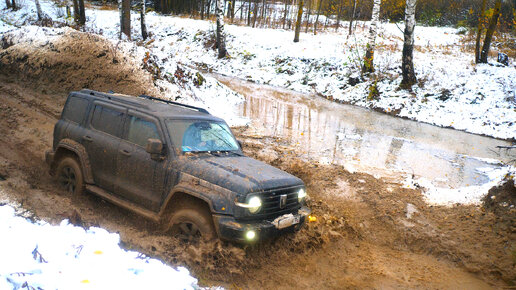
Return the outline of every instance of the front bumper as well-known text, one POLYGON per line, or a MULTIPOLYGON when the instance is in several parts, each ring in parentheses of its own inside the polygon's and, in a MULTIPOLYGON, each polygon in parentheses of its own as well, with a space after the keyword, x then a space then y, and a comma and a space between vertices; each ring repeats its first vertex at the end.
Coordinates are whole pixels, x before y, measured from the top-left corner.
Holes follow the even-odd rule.
POLYGON ((285 228, 279 229, 270 221, 266 220, 252 223, 243 223, 236 221, 234 217, 222 215, 213 215, 219 237, 224 240, 246 243, 262 241, 274 236, 299 228, 304 224, 307 216, 311 213, 310 209, 306 207, 303 207, 299 209, 297 214, 293 214, 295 218, 299 218, 299 223, 297 223, 285 228), (254 239, 249 240, 245 235, 250 231, 254 231, 256 235, 254 239))

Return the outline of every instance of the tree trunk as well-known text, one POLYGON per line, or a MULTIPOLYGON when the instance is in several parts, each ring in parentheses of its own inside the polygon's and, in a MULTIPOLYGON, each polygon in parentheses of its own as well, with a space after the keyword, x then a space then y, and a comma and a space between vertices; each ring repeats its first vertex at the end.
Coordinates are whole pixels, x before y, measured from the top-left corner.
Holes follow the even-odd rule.
POLYGON ((233 23, 235 14, 235 10, 236 0, 234 0, 230 3, 232 3, 231 8, 231 23, 233 23))
POLYGON ((122 33, 126 35, 128 39, 131 39, 130 15, 130 0, 118 0, 118 4, 120 13, 120 38, 122 38, 122 33))
POLYGON ((295 43, 299 42, 299 38, 301 26, 302 17, 303 11, 303 7, 304 3, 303 0, 299 0, 298 11, 297 15, 297 19, 295 29, 295 34, 294 41, 295 43))
POLYGON ((247 19, 247 25, 250 26, 251 22, 251 0, 248 0, 248 4, 247 19))
POLYGON ((217 0, 216 3, 216 10, 217 24, 216 39, 218 50, 218 58, 222 58, 226 57, 227 53, 225 41, 224 22, 223 4, 222 0, 217 0))
POLYGON ((142 0, 141 15, 140 14, 141 18, 140 16, 141 22, 141 27, 142 37, 144 41, 148 36, 146 25, 145 17, 146 13, 146 7, 145 0, 142 0))
POLYGON ((258 1, 260 0, 255 0, 253 12, 253 23, 252 27, 255 28, 256 24, 257 17, 258 11, 258 1))
POLYGON ((483 31, 486 5, 487 0, 483 0, 482 3, 481 11, 480 15, 478 19, 478 25, 476 41, 475 52, 475 63, 479 63, 480 61, 480 44, 481 38, 483 31))
POLYGON ((343 0, 340 0, 339 3, 338 13, 337 18, 336 26, 336 30, 337 32, 340 27, 340 20, 342 16, 343 0))
POLYGON ((16 1, 14 0, 12 0, 11 5, 11 6, 13 10, 17 10, 17 8, 16 1))
POLYGON ((200 14, 201 20, 204 20, 204 14, 205 4, 204 0, 201 0, 200 9, 200 14))
POLYGON ((352 6, 350 18, 349 31, 348 37, 351 36, 351 35, 353 31, 353 22, 355 17, 356 9, 357 5, 356 4, 357 0, 351 0, 352 2, 352 6))
POLYGON ((289 5, 288 6, 289 0, 283 0, 285 1, 284 12, 283 23, 282 28, 285 29, 285 24, 286 24, 289 5))
POLYGON ((403 80, 402 78, 401 86, 405 88, 409 88, 417 82, 414 70, 413 59, 414 37, 414 30, 416 23, 415 17, 417 0, 406 0, 405 20, 404 43, 403 49, 402 62, 402 72, 403 80))
POLYGON ((85 25, 86 20, 85 11, 84 0, 79 0, 79 14, 80 12, 79 23, 81 25, 85 25))
POLYGON ((374 72, 374 56, 375 48, 376 44, 375 44, 377 33, 377 29, 379 18, 380 12, 381 0, 374 0, 373 5, 372 17, 371 22, 368 42, 366 48, 366 53, 362 70, 363 73, 370 73, 374 72))
POLYGON ((11 8, 11 2, 8 0, 6 0, 6 7, 7 9, 11 8))
POLYGON ((80 14, 79 9, 78 0, 73 0, 74 12, 74 21, 77 23, 79 23, 80 14))
POLYGON ((310 20, 311 12, 312 0, 308 0, 307 5, 307 13, 306 20, 305 33, 308 33, 310 20))
POLYGON ((320 14, 322 6, 322 4, 323 0, 319 0, 319 3, 317 13, 316 19, 314 23, 314 35, 318 34, 317 33, 317 27, 318 21, 320 14))
POLYGON ((493 36, 497 26, 499 17, 500 17, 501 5, 501 0, 497 0, 495 4, 495 6, 492 18, 490 20, 485 39, 483 45, 480 57, 480 63, 487 63, 488 61, 488 56, 492 39, 493 36))
POLYGON ((42 9, 41 11, 41 6, 39 0, 35 0, 35 3, 37 12, 37 16, 39 21, 42 20, 43 16, 42 9))

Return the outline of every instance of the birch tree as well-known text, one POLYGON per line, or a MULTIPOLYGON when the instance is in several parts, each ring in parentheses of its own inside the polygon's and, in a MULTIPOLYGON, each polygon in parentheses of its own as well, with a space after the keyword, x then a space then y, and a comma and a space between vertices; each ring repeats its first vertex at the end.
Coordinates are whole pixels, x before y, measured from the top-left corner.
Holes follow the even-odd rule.
POLYGON ((37 12, 37 16, 39 21, 43 19, 43 14, 39 0, 35 0, 35 3, 37 12))
POLYGON ((317 33, 317 26, 319 19, 319 18, 321 11, 323 0, 319 0, 317 13, 315 22, 314 23, 314 35, 318 34, 317 33))
POLYGON ((84 25, 86 21, 85 11, 84 0, 79 0, 79 23, 80 25, 84 25))
POLYGON ((145 0, 142 0, 140 15, 142 37, 144 41, 148 36, 146 25, 145 17, 146 11, 146 7, 145 0))
POLYGON ((218 58, 222 58, 226 57, 227 53, 225 41, 224 21, 223 4, 223 0, 217 0, 216 3, 216 15, 217 21, 216 19, 217 24, 216 35, 216 43, 218 50, 218 58))
POLYGON ((352 6, 350 18, 349 31, 348 37, 351 36, 353 29, 353 23, 355 16, 356 10, 357 0, 351 0, 352 2, 352 6))
POLYGON ((380 13, 381 0, 374 0, 373 5, 372 16, 370 28, 369 33, 368 42, 366 46, 366 53, 362 70, 363 73, 370 73, 374 72, 374 55, 376 43, 377 30, 380 13))
POLYGON ((492 39, 493 36, 496 29, 501 12, 501 0, 497 0, 495 4, 495 6, 493 14, 489 22, 489 23, 482 49, 480 56, 480 63, 487 63, 488 61, 488 56, 492 39))
POLYGON ((405 21, 404 42, 402 60, 402 74, 403 78, 401 84, 402 87, 408 88, 415 84, 417 81, 414 70, 413 60, 414 38, 414 30, 416 22, 415 17, 416 10, 417 0, 406 0, 405 17, 405 21))
POLYGON ((295 29, 295 34, 294 41, 295 43, 299 42, 299 37, 301 26, 302 17, 303 11, 304 0, 299 0, 298 11, 297 15, 297 19, 295 29))
POLYGON ((118 4, 120 13, 120 38, 122 38, 122 33, 126 35, 128 39, 131 39, 131 32, 130 11, 130 0, 118 0, 118 4))

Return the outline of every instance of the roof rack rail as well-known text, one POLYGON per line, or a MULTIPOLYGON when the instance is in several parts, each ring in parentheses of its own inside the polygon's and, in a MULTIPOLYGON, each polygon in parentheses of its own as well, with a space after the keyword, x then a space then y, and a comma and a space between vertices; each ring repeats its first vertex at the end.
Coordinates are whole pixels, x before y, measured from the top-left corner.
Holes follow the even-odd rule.
POLYGON ((191 109, 196 110, 202 113, 210 114, 206 109, 198 107, 185 104, 159 98, 141 94, 139 97, 151 100, 163 102, 169 104, 185 107, 191 109))

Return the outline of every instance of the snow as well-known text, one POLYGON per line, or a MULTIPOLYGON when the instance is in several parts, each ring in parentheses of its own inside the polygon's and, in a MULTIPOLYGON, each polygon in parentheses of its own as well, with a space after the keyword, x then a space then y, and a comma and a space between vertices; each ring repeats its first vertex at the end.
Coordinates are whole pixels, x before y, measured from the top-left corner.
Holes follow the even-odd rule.
POLYGON ((185 289, 198 289, 197 280, 190 275, 187 269, 181 267, 174 269, 155 259, 150 258, 137 252, 124 250, 119 247, 120 238, 118 234, 110 233, 103 229, 95 227, 87 229, 71 225, 66 219, 56 226, 40 221, 32 222, 28 219, 19 216, 12 205, 5 204, 0 207, 0 257, 0 289, 18 289, 26 287, 32 289, 185 289))

